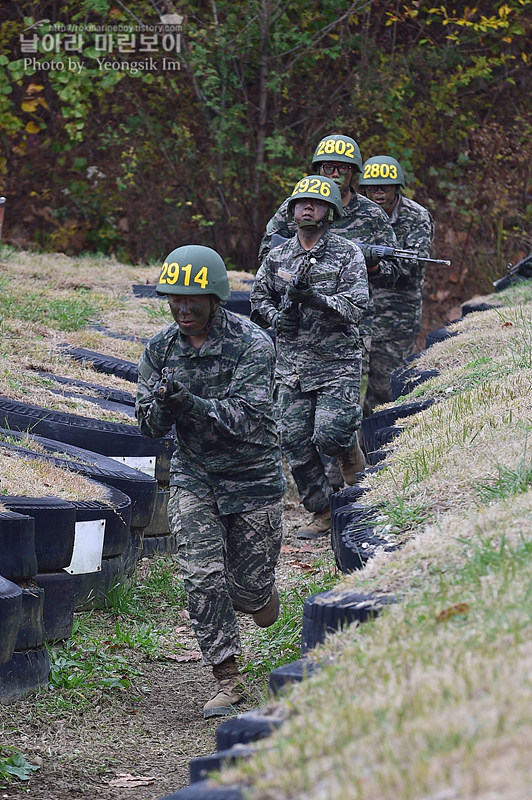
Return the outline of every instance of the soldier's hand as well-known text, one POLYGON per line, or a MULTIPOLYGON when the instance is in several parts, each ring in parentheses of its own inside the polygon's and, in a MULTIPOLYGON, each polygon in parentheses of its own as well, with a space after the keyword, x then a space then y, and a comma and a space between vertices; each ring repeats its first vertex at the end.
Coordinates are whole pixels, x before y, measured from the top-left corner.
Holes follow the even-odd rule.
POLYGON ((297 333, 299 323, 297 315, 287 310, 283 309, 279 313, 276 319, 275 326, 276 332, 279 333, 290 335, 297 333))
POLYGON ((309 276, 307 276, 297 278, 295 282, 289 285, 288 290, 288 295, 290 299, 296 301, 301 300, 311 292, 309 276))
POLYGON ((155 395, 156 400, 161 407, 176 413, 189 410, 193 404, 193 395, 181 382, 173 380, 172 393, 162 398, 155 395))

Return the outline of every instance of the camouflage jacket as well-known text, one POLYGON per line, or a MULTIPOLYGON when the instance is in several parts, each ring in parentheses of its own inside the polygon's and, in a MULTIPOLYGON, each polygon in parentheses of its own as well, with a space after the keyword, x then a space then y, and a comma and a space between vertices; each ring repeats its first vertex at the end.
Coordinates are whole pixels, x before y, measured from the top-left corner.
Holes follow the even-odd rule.
POLYGON ((303 303, 299 305, 299 327, 296 335, 277 334, 276 379, 292 387, 299 381, 302 391, 310 391, 326 385, 330 380, 357 372, 360 367, 360 347, 358 324, 368 304, 368 285, 364 257, 357 246, 327 229, 310 251, 304 250, 296 235, 270 252, 259 269, 250 294, 252 312, 250 318, 267 327, 279 309, 292 277, 298 273, 306 257, 315 257, 309 273, 311 288, 320 296, 326 307, 317 309, 303 303))
POLYGON ((175 425, 176 449, 172 457, 170 484, 184 487, 201 498, 213 490, 221 515, 246 511, 272 503, 282 497, 285 488, 278 432, 273 410, 273 394, 275 351, 270 337, 255 324, 219 306, 214 324, 200 349, 193 348, 174 322, 150 339, 140 359, 136 406, 136 414, 141 432, 150 437, 164 436, 175 425), (155 401, 152 389, 160 377, 163 366, 173 367, 173 377, 184 384, 192 394, 193 408, 177 418, 155 401))
MULTIPOLYGON (((360 194, 354 192, 349 203, 343 208, 343 217, 331 223, 329 228, 334 232, 357 244, 369 244, 391 246, 397 246, 394 232, 387 215, 377 204, 360 194)), ((286 198, 267 224, 266 231, 259 248, 259 262, 262 262, 270 250, 270 243, 272 234, 276 233, 288 238, 294 236, 297 229, 295 224, 288 214, 288 198, 286 198)), ((398 266, 394 260, 380 262, 380 271, 374 275, 369 276, 370 285, 378 286, 392 286, 398 274, 398 266)))
MULTIPOLYGON (((425 269, 425 262, 402 260, 398 260, 400 265, 400 274, 393 288, 389 289, 377 287, 374 292, 375 314, 373 329, 373 337, 381 340, 388 338, 391 329, 397 338, 406 337, 418 331, 421 326, 422 304, 425 269)), ((434 233, 434 223, 429 211, 413 200, 401 195, 389 218, 395 232, 398 247, 407 250, 414 250, 422 255, 429 256, 434 233)))

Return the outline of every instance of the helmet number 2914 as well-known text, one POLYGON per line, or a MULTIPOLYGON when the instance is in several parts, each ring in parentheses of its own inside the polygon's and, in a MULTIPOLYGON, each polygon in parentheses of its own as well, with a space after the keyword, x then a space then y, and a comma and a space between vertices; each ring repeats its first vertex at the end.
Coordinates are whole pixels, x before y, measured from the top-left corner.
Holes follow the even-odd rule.
MULTIPOLYGON (((181 266, 176 262, 164 262, 159 280, 159 284, 175 285, 179 280, 182 274, 182 284, 185 286, 191 286, 191 278, 192 264, 188 264, 181 266)), ((192 279, 192 283, 197 283, 203 290, 208 285, 208 270, 206 266, 200 268, 192 279)))

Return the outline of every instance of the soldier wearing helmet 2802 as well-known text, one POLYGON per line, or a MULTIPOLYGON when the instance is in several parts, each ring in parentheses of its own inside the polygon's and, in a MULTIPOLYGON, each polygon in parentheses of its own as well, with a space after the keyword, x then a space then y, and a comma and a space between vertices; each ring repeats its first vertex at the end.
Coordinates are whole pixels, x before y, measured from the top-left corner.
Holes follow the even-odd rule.
POLYGON ((299 538, 315 538, 326 533, 330 526, 329 500, 332 488, 320 457, 321 453, 338 458, 345 482, 353 484, 356 472, 364 468, 364 459, 358 444, 357 433, 362 417, 360 406, 361 352, 358 324, 368 304, 368 287, 365 261, 361 251, 357 246, 329 230, 329 224, 342 215, 342 202, 339 188, 331 178, 313 175, 300 179, 287 202, 287 211, 296 229, 296 235, 269 252, 258 271, 251 293, 252 320, 263 326, 275 328, 277 349, 276 381, 277 387, 276 401, 282 436, 282 445, 305 508, 314 515, 312 521, 298 531, 299 538))
MULTIPOLYGON (((373 323, 368 382, 363 412, 368 415, 376 405, 391 401, 390 374, 402 364, 404 358, 413 353, 417 336, 421 328, 422 306, 425 265, 423 261, 397 260, 400 271, 393 288, 375 288, 374 293, 375 312, 373 323)), ((386 213, 394 230, 399 248, 414 251, 423 256, 429 256, 434 233, 434 223, 427 209, 402 194, 401 189, 405 184, 403 169, 397 160, 386 154, 370 158, 364 163, 359 185, 371 200, 379 205, 386 213)))
POLYGON ((229 312, 221 305, 230 295, 227 273, 222 258, 210 247, 188 245, 172 250, 163 265, 156 292, 167 297, 174 322, 150 339, 140 360, 136 412, 141 432, 150 437, 164 436, 175 424, 176 448, 171 464, 168 512, 170 525, 178 540, 178 558, 188 598, 190 618, 203 655, 203 664, 212 665, 217 684, 215 695, 204 705, 204 717, 229 714, 244 695, 243 681, 234 658, 242 653, 235 610, 250 614, 257 625, 266 627, 274 623, 279 613, 279 598, 273 578, 280 551, 282 518, 281 500, 285 487, 277 427, 273 411, 274 348, 269 336, 248 320, 229 312))

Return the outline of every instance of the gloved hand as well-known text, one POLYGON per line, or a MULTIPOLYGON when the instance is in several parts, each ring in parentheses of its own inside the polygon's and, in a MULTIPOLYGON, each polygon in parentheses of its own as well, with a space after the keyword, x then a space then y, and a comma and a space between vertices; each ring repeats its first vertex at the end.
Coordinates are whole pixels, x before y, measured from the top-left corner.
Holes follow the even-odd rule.
POLYGON ((365 259, 367 269, 373 269, 378 266, 379 263, 384 254, 385 253, 379 252, 379 248, 382 251, 383 248, 375 245, 371 245, 359 244, 360 249, 361 249, 365 259))
POLYGON ((275 326, 276 332, 288 335, 296 335, 299 326, 299 322, 297 314, 283 308, 279 313, 276 319, 275 326))
POLYGON ((303 277, 299 277, 295 282, 290 284, 287 291, 290 299, 294 301, 299 301, 303 299, 311 292, 309 275, 303 277))
POLYGON ((160 408, 171 411, 175 413, 189 411, 192 407, 194 402, 192 394, 180 381, 172 380, 172 391, 163 398, 155 394, 155 399, 160 408))

